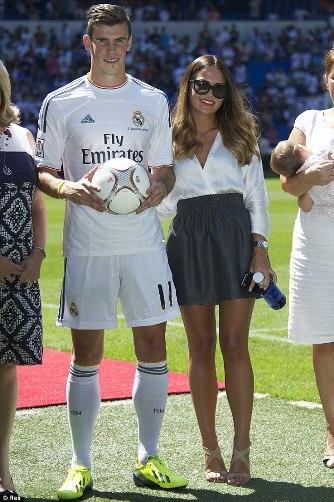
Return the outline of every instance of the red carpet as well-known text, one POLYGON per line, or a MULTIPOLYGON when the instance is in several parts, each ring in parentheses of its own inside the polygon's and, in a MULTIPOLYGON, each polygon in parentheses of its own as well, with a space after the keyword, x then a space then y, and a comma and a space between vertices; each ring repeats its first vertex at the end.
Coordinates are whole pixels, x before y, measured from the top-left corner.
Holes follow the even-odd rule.
MULTIPOLYGON (((66 402, 65 395, 65 388, 71 354, 67 352, 61 352, 49 349, 44 350, 43 364, 38 366, 18 366, 19 390, 18 409, 64 404, 66 402)), ((100 369, 100 376, 101 394, 102 400, 113 400, 131 398, 132 386, 135 370, 135 365, 131 363, 108 359, 103 359, 100 369)), ((169 372, 169 394, 189 393, 188 376, 180 373, 169 372)), ((224 390, 224 384, 219 382, 219 388, 224 390)))

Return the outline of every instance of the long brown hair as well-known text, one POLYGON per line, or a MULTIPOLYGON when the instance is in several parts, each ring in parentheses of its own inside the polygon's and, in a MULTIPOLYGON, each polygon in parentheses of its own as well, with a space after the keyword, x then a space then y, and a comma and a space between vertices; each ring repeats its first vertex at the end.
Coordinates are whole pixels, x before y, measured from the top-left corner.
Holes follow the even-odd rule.
POLYGON ((186 69, 180 83, 177 102, 173 111, 173 137, 174 155, 176 159, 190 158, 197 153, 201 145, 196 138, 196 127, 193 118, 190 100, 190 82, 202 68, 217 67, 225 77, 226 87, 226 94, 222 103, 216 114, 217 126, 224 144, 236 157, 240 165, 246 165, 250 163, 253 155, 259 156, 257 148, 257 130, 255 118, 250 111, 246 100, 236 86, 230 71, 221 58, 214 55, 203 55, 194 60, 186 69))
POLYGON ((7 127, 10 123, 14 123, 18 124, 20 121, 20 114, 19 110, 16 106, 12 104, 11 99, 11 87, 10 78, 7 70, 5 66, 0 59, 0 127, 2 128, 7 127))

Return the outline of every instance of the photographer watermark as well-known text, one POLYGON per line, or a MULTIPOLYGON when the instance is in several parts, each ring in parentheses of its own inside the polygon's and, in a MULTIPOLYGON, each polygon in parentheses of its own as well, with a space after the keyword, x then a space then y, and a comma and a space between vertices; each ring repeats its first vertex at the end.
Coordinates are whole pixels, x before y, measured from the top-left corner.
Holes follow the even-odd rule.
POLYGON ((0 491, 0 501, 6 502, 23 501, 23 497, 21 497, 15 493, 1 493, 0 491))

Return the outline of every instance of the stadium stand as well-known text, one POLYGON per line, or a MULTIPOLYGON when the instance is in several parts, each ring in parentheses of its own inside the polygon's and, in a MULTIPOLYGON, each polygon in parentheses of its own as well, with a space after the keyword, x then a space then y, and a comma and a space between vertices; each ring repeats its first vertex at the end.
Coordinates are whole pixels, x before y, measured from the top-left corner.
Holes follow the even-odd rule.
MULTIPOLYGON (((230 67, 238 84, 250 100, 260 123, 261 130, 260 147, 264 156, 269 155, 277 141, 287 137, 295 117, 306 108, 321 108, 329 105, 319 77, 321 73, 322 54, 333 45, 334 31, 329 22, 333 2, 309 0, 302 1, 252 0, 201 2, 193 0, 165 1, 138 1, 125 2, 133 10, 134 24, 135 50, 129 54, 128 69, 130 73, 164 90, 172 102, 175 98, 175 91, 184 68, 192 59, 203 53, 216 53, 221 55, 230 67), (270 29, 265 19, 269 20, 274 29, 270 29), (282 23, 283 18, 291 21, 282 23)), ((12 76, 14 100, 22 109, 22 124, 27 127, 35 134, 38 112, 42 100, 47 93, 86 72, 88 67, 88 56, 81 43, 83 24, 73 20, 84 19, 84 11, 93 1, 73 0, 20 0, 0 0, 0 54, 12 76)))
MULTIPOLYGON (((287 1, 277 0, 240 0, 233 2, 226 0, 203 1, 197 0, 141 0, 129 0, 123 3, 132 9, 134 20, 142 20, 146 21, 153 20, 167 21, 200 20, 238 20, 283 19, 287 20, 298 19, 321 19, 325 16, 334 12, 334 6, 332 0, 291 0, 287 1)), ((37 19, 42 20, 74 20, 82 18, 85 11, 93 2, 89 0, 15 0, 0 0, 0 19, 15 20, 37 19)))

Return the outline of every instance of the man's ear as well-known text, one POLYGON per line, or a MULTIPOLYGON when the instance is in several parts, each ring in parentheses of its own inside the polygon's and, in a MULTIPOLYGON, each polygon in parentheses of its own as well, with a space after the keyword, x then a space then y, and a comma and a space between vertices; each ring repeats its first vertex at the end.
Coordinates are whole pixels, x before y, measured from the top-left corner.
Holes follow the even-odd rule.
POLYGON ((89 52, 91 51, 91 40, 88 34, 84 34, 83 37, 83 44, 86 50, 89 52))

